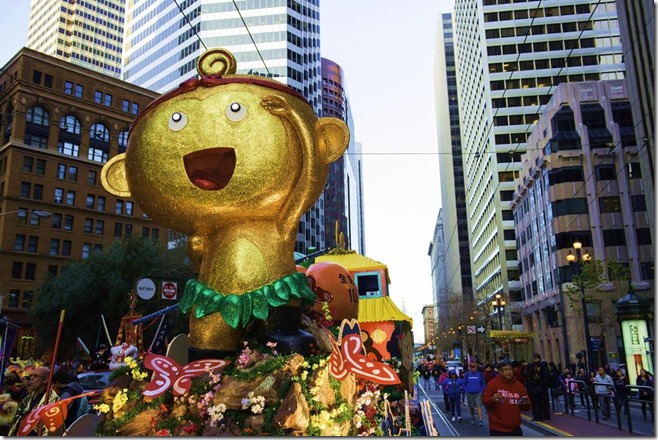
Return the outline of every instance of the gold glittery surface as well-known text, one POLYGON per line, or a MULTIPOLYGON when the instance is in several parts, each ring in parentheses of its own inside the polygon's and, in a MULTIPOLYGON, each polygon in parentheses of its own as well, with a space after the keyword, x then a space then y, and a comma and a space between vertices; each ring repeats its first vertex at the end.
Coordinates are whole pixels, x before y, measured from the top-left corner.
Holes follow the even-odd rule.
MULTIPOLYGON (((102 172, 102 183, 109 192, 122 197, 132 197, 156 223, 189 235, 191 259, 199 264, 200 280, 220 292, 237 294, 254 289, 295 272, 293 253, 299 219, 319 197, 326 180, 329 164, 342 155, 349 141, 349 131, 343 122, 334 118, 317 118, 308 103, 262 77, 228 74, 223 82, 168 94, 142 113, 131 129, 126 153, 116 156, 105 165, 102 172)), ((190 313, 190 344, 195 348, 215 350, 237 350, 241 345, 241 334, 224 323, 219 313, 197 319, 190 313)))

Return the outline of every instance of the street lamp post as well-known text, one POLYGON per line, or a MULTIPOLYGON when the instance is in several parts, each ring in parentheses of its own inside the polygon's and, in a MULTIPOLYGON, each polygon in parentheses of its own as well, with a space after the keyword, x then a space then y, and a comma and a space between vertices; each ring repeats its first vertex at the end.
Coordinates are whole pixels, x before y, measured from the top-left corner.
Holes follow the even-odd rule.
POLYGON ((497 314, 499 323, 499 329, 503 331, 503 316, 506 303, 501 294, 496 294, 494 299, 492 301, 492 305, 496 314, 497 314))
MULTIPOLYGON (((585 344, 587 359, 586 364, 587 372, 591 371, 593 367, 590 347, 591 343, 588 313, 586 305, 585 287, 581 279, 580 285, 581 295, 581 302, 583 317, 585 336, 585 344)), ((577 241, 572 244, 575 251, 575 256, 570 250, 566 257, 568 262, 576 267, 578 276, 582 275, 582 268, 583 262, 591 260, 591 256, 588 252, 581 253, 582 243, 577 241)))

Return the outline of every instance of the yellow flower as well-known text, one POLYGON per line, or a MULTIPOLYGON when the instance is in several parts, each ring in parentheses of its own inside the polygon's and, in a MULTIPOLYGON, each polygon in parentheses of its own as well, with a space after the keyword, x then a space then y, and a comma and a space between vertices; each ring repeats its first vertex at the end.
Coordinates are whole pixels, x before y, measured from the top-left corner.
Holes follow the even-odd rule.
POLYGON ((96 405, 95 405, 92 407, 96 410, 97 410, 102 413, 107 413, 111 410, 110 409, 109 405, 108 405, 104 403, 96 405))
POLYGON ((114 413, 116 413, 121 410, 122 407, 127 403, 128 399, 127 392, 129 390, 125 389, 123 391, 119 391, 115 397, 113 401, 113 405, 112 409, 114 413))

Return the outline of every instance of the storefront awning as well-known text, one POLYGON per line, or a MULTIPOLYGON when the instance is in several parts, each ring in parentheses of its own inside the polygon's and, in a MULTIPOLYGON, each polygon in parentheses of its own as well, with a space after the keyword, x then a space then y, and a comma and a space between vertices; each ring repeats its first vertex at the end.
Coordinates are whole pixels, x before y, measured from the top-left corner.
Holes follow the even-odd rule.
POLYGON ((389 321, 408 321, 413 328, 413 323, 412 319, 400 310, 391 299, 390 297, 382 297, 378 298, 373 298, 361 299, 359 302, 358 322, 389 321))

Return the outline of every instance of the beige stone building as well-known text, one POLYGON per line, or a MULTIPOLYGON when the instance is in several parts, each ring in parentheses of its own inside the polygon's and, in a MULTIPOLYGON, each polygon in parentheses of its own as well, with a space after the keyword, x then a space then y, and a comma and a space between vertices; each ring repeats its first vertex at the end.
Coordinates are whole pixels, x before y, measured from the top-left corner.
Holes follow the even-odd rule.
POLYGON ((156 240, 167 240, 167 230, 152 223, 131 199, 115 197, 104 190, 100 181, 101 168, 108 159, 126 149, 129 126, 140 111, 159 94, 29 49, 23 48, 5 65, 0 77, 0 291, 3 316, 24 328, 30 327, 27 311, 35 300, 36 288, 48 273, 58 275, 65 264, 73 259, 82 259, 119 237, 137 234, 156 240))
MULTIPOLYGON (((512 205, 523 295, 521 308, 524 330, 533 333, 534 350, 548 359, 564 365, 567 350, 571 362, 576 362, 575 354, 585 349, 585 327, 579 298, 565 294, 578 268, 568 263, 567 254, 576 254, 572 244, 577 241, 582 244, 581 255, 586 253, 596 260, 616 261, 629 267, 630 283, 639 295, 649 298, 654 297, 654 252, 639 160, 644 144, 636 139, 626 80, 560 83, 529 137, 527 151, 522 158, 522 171, 516 181, 512 205), (563 300, 566 320, 561 317, 563 300), (565 351, 565 333, 568 344, 565 351)), ((631 286, 608 282, 603 284, 604 291, 587 301, 593 365, 605 363, 622 351, 618 325, 614 315, 614 302, 624 295, 631 286)))

